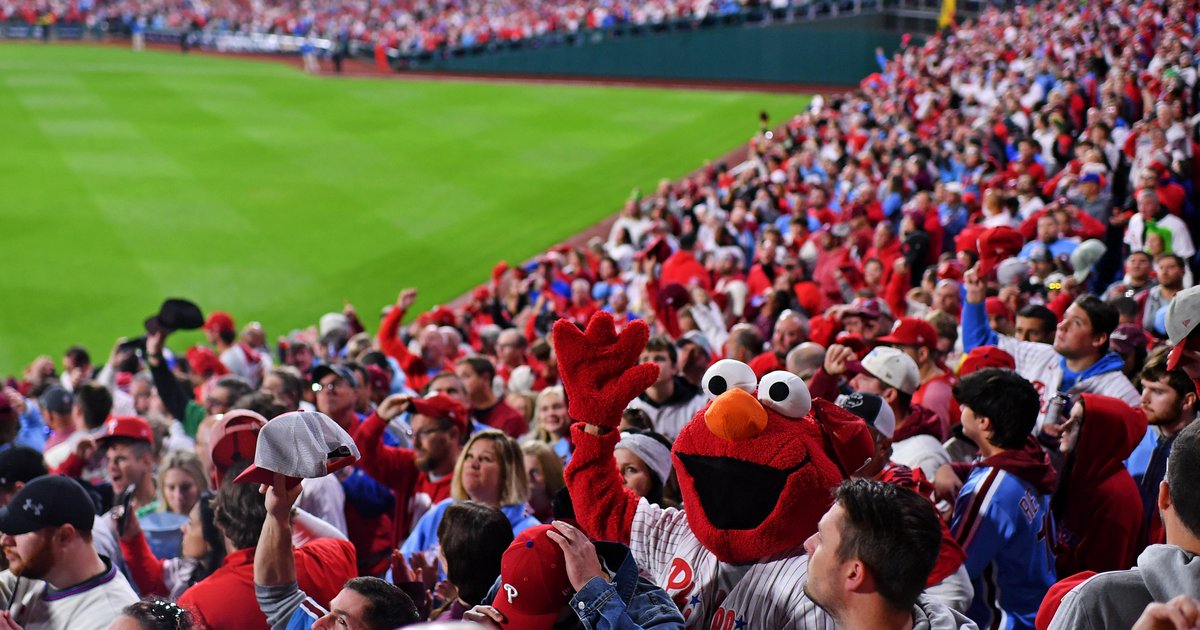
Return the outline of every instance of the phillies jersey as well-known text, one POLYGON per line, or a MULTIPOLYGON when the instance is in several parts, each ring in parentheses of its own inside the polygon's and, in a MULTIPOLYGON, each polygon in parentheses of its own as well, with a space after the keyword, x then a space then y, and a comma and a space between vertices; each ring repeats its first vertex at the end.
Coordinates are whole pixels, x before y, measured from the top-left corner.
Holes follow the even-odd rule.
POLYGON ((707 630, 835 630, 833 619, 804 594, 803 588, 807 573, 807 556, 801 548, 764 559, 754 564, 734 565, 720 562, 692 533, 684 511, 654 505, 642 498, 639 503, 632 523, 630 548, 637 563, 674 601, 685 618, 685 627, 707 630))
POLYGON ((966 553, 965 566, 974 588, 974 598, 966 614, 982 628, 996 628, 1004 630, 1032 629, 1039 606, 1047 591, 1056 582, 1055 559, 1052 547, 1055 537, 1049 495, 1042 495, 1031 485, 1017 476, 995 467, 977 467, 971 472, 956 501, 951 530, 966 553))

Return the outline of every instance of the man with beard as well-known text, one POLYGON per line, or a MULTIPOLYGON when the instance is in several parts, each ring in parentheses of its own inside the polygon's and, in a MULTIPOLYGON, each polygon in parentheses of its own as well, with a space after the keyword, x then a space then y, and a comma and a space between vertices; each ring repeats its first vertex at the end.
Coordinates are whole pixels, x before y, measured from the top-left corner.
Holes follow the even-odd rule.
POLYGON ((1147 290, 1142 319, 1142 327, 1148 332, 1159 337, 1166 337, 1165 324, 1159 322, 1158 316, 1160 311, 1165 311, 1166 307, 1178 292, 1184 290, 1184 280, 1187 267, 1183 258, 1174 254, 1164 254, 1159 256, 1156 262, 1158 285, 1147 290))
POLYGON ((820 521, 817 532, 806 541, 804 546, 809 559, 805 593, 832 616, 838 628, 926 628, 940 630, 975 627, 964 616, 921 593, 937 561, 941 536, 937 513, 928 500, 916 493, 881 481, 858 479, 844 482, 835 492, 836 501, 820 521))
POLYGON ((59 476, 43 476, 31 481, 18 491, 8 506, 0 509, 0 543, 10 567, 0 575, 0 601, 15 623, 27 630, 102 630, 119 616, 123 607, 138 601, 137 596, 111 562, 98 554, 92 544, 93 504, 83 488, 70 479, 59 476))
POLYGON ((1139 483, 1144 512, 1142 545, 1161 542, 1163 534, 1162 523, 1157 504, 1158 488, 1166 473, 1166 463, 1177 435, 1197 418, 1197 393, 1194 382, 1180 369, 1169 370, 1167 366, 1168 353, 1165 348, 1154 351, 1147 359, 1141 374, 1142 393, 1141 408, 1146 414, 1151 429, 1129 458, 1128 465, 1139 483))
POLYGON ((362 457, 359 463, 368 474, 390 488, 396 496, 393 546, 403 541, 412 525, 433 505, 449 497, 454 467, 468 432, 469 413, 463 404, 447 395, 438 393, 425 398, 396 395, 388 397, 362 425, 355 438, 362 457), (389 422, 404 411, 411 411, 412 449, 384 445, 381 438, 389 422))

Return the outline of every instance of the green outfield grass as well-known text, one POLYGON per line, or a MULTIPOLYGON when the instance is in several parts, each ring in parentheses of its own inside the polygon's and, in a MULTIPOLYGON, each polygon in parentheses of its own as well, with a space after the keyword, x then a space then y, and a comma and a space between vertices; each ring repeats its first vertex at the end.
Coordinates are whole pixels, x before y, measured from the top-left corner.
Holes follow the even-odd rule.
MULTIPOLYGON (((261 320, 272 338, 353 300, 371 328, 376 314, 405 285, 421 288, 420 308, 451 299, 486 279, 499 259, 523 260, 616 212, 633 187, 652 187, 660 177, 678 177, 740 145, 755 131, 760 108, 782 121, 807 104, 808 96, 648 89, 314 78, 282 64, 107 47, 6 44, 0 44, 0 264, 0 373, 15 372, 39 353, 60 358, 68 344, 84 343, 99 363, 118 336, 138 334, 141 322, 167 296, 189 297, 206 309, 228 309, 238 323, 261 320)), ((172 339, 176 349, 199 338, 194 334, 172 339)))

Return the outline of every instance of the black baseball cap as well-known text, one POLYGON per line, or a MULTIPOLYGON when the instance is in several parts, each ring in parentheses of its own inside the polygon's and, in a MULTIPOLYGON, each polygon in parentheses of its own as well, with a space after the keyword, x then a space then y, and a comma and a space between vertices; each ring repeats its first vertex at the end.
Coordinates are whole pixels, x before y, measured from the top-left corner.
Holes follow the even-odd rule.
POLYGON ((38 477, 49 474, 41 453, 28 447, 20 446, 13 446, 0 452, 0 487, 7 487, 19 483, 26 483, 38 477))
POLYGON ((83 488, 70 478, 57 475, 46 475, 31 480, 16 493, 8 505, 0 509, 0 532, 15 536, 44 528, 70 524, 80 531, 92 531, 94 519, 94 504, 83 488))
POLYGON ((349 368, 340 364, 323 364, 316 367, 312 372, 312 383, 318 383, 329 374, 334 374, 352 387, 358 388, 358 381, 353 371, 349 368))
POLYGON ((64 415, 70 412, 73 404, 73 393, 58 385, 53 385, 45 390, 40 397, 39 401, 43 409, 49 411, 64 415))

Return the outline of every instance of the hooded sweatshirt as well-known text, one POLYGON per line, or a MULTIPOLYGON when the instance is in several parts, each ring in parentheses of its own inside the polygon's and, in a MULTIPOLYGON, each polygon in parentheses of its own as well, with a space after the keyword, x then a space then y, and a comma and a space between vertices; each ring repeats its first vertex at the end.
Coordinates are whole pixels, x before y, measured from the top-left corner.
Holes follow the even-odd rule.
POLYGON ((1050 510, 1050 494, 1055 490, 1056 474, 1047 455, 1030 435, 1021 449, 1005 451, 975 463, 956 501, 951 530, 966 553, 965 564, 976 594, 966 614, 981 627, 1012 629, 1033 628, 1038 607, 1055 578, 1053 549, 1054 525, 1050 510))
POLYGON ((956 611, 923 595, 913 607, 913 630, 959 630, 976 629, 975 624, 969 619, 956 611))
POLYGON ((1056 549, 1058 576, 1065 577, 1084 570, 1100 572, 1124 569, 1132 565, 1136 557, 1142 518, 1141 501, 1137 485, 1123 463, 1145 433, 1147 424, 1144 413, 1115 398, 1093 394, 1083 394, 1084 415, 1077 443, 1065 466, 1060 486, 1052 502, 1052 507, 1059 526, 1056 549))
POLYGON ((1099 574, 1077 586, 1064 597, 1050 625, 1050 630, 1071 630, 1079 628, 1131 628, 1150 602, 1164 603, 1180 595, 1187 595, 1195 599, 1200 598, 1200 557, 1173 545, 1152 545, 1140 554, 1134 569, 1099 574))

